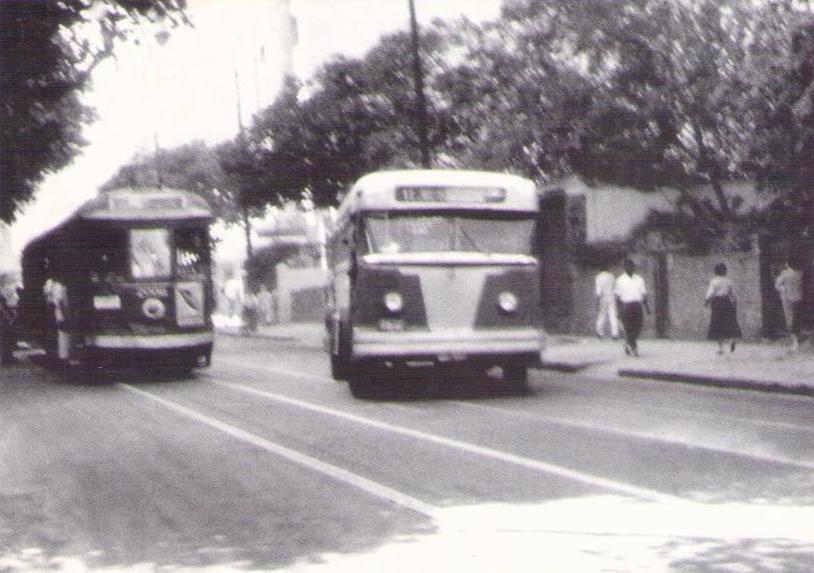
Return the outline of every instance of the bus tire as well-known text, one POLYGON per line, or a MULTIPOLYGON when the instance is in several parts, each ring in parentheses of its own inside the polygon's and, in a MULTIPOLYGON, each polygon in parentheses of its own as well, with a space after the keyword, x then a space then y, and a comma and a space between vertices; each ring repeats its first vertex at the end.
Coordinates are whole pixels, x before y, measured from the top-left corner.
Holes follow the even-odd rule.
POLYGON ((367 399, 372 397, 374 393, 373 390, 373 386, 369 381, 358 378, 356 378, 348 381, 350 390, 353 397, 361 399, 367 399))
POLYGON ((330 357, 331 374, 334 379, 338 381, 348 380, 352 373, 350 360, 351 348, 351 343, 348 329, 340 323, 336 336, 338 337, 337 346, 337 354, 331 352, 330 357))
POLYGON ((525 393, 529 391, 528 378, 528 370, 527 366, 518 364, 507 364, 503 366, 503 375, 504 381, 508 383, 511 387, 511 388, 519 393, 525 393))

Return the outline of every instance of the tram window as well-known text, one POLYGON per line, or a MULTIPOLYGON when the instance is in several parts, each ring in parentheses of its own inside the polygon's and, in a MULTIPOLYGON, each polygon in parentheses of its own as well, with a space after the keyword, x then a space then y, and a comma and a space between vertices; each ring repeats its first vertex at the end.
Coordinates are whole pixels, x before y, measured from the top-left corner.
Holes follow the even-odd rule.
POLYGON ((175 230, 176 262, 176 267, 178 275, 183 278, 188 278, 202 276, 207 273, 209 262, 208 234, 204 228, 187 228, 175 230))
POLYGON ((82 237, 82 242, 77 245, 78 250, 82 253, 79 261, 76 266, 86 271, 91 281, 95 282, 115 280, 123 280, 127 274, 127 232, 120 229, 98 228, 88 228, 82 237))
POLYGON ((165 229, 132 229, 130 233, 130 252, 131 272, 134 279, 150 279, 170 276, 171 271, 171 249, 169 231, 165 229))

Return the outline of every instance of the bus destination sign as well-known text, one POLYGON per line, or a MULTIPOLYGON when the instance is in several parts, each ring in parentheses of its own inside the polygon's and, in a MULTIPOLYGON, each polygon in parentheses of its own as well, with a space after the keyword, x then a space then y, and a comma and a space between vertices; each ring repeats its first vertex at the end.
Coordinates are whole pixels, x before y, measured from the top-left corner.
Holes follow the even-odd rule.
POLYGON ((406 202, 449 203, 499 203, 504 201, 506 196, 506 189, 497 187, 453 186, 402 186, 395 189, 395 196, 397 201, 406 202))

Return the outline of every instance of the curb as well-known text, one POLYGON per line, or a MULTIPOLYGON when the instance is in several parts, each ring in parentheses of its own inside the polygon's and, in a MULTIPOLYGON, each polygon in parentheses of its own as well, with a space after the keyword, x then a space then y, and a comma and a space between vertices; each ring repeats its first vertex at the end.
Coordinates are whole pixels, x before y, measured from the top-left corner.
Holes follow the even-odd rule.
POLYGON ((804 385, 788 386, 772 382, 762 382, 745 379, 723 379, 713 376, 684 374, 654 370, 624 369, 618 369, 617 375, 633 378, 649 379, 669 382, 691 384, 738 390, 751 390, 814 397, 814 387, 804 385))
POLYGON ((580 362, 578 363, 562 361, 543 361, 543 362, 539 369, 548 370, 566 373, 575 373, 600 362, 580 362))
POLYGON ((218 330, 215 335, 222 335, 243 338, 259 338, 290 342, 299 340, 297 337, 286 335, 265 334, 257 333, 244 333, 218 330))

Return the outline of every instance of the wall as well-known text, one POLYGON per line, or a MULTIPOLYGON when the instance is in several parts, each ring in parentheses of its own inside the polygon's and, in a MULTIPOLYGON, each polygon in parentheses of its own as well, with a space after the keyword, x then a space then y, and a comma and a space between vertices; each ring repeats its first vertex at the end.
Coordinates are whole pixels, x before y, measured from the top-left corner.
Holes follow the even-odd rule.
MULTIPOLYGON (((598 269, 589 268, 577 265, 572 265, 571 273, 574 290, 574 311, 572 319, 572 334, 595 334, 596 317, 595 280, 598 269)), ((651 298, 650 305, 652 310, 656 308, 652 300, 655 290, 653 272, 653 263, 648 256, 632 255, 631 257, 637 265, 637 271, 644 279, 651 298)), ((655 336, 654 317, 651 313, 651 317, 645 317, 642 333, 643 338, 655 336)), ((621 264, 608 269, 616 276, 623 272, 621 264)))
MULTIPOLYGON (((585 204, 585 240, 589 243, 627 240, 635 228, 645 221, 651 209, 666 212, 674 211, 679 195, 677 190, 669 188, 647 191, 643 191, 635 188, 605 184, 590 185, 576 175, 550 185, 546 189, 561 189, 570 197, 583 197, 585 204)), ((759 194, 754 182, 731 182, 724 185, 725 192, 729 198, 739 198, 741 202, 740 208, 741 212, 765 208, 772 196, 759 194)), ((714 199, 714 194, 709 185, 700 185, 689 191, 696 197, 714 199)))
POLYGON ((324 302, 322 293, 327 281, 327 271, 319 267, 311 268, 291 268, 284 263, 276 265, 277 281, 277 289, 278 319, 280 323, 298 322, 312 320, 317 320, 321 321, 324 315, 324 302))
MULTIPOLYGON (((715 265, 720 262, 726 263, 729 271, 728 276, 733 280, 738 301, 738 318, 744 337, 748 339, 760 339, 762 323, 759 256, 757 252, 743 253, 726 253, 698 257, 686 255, 667 254, 667 336, 676 339, 705 339, 709 322, 709 309, 704 306, 704 298, 715 265)), ((572 276, 574 307, 571 332, 575 334, 594 334, 596 306, 594 296, 594 278, 598 270, 572 265, 572 276)), ((638 271, 645 279, 650 297, 651 316, 645 318, 644 337, 656 336, 655 315, 659 295, 655 284, 656 256, 633 255, 638 271)), ((622 271, 620 267, 610 269, 617 277, 622 271)))
POLYGON ((709 324, 709 309, 704 306, 704 297, 715 266, 720 261, 728 266, 728 275, 735 284, 735 290, 738 301, 738 318, 744 338, 749 339, 760 339, 762 326, 759 255, 751 251, 749 253, 729 253, 695 257, 684 255, 668 255, 669 273, 670 336, 676 338, 706 338, 707 329, 709 324))

